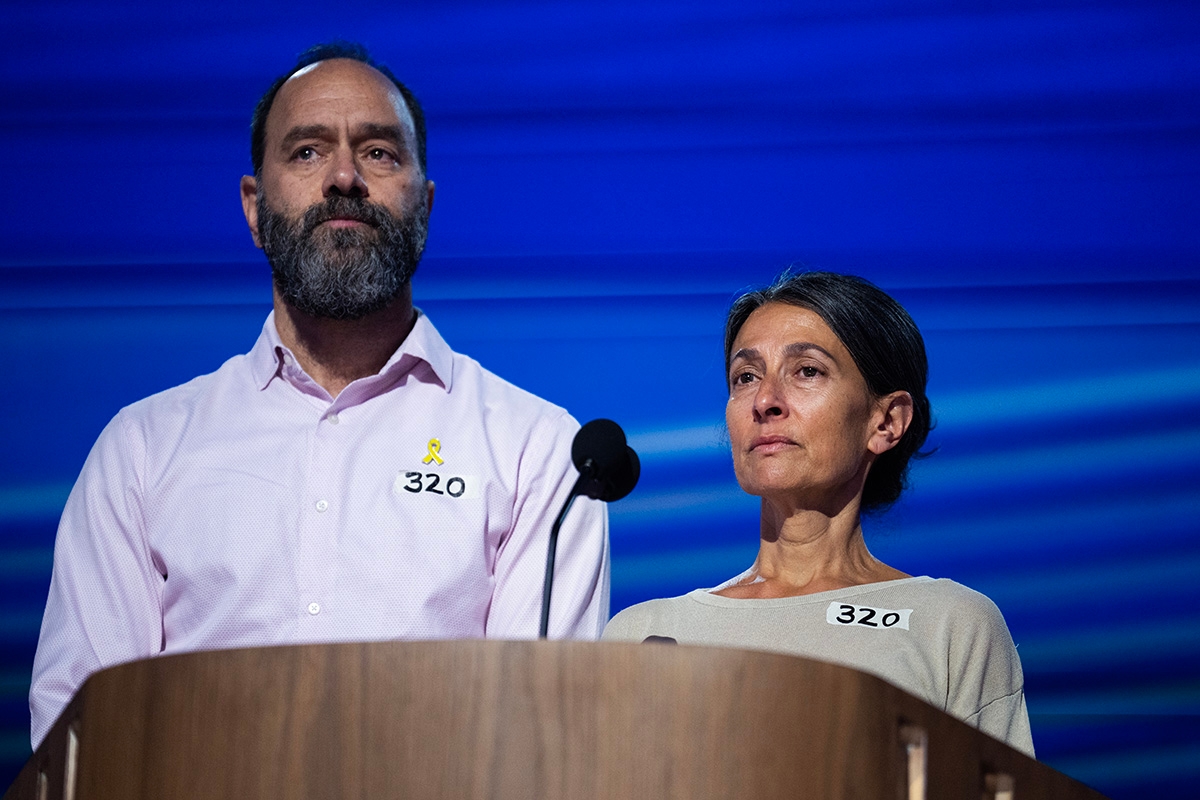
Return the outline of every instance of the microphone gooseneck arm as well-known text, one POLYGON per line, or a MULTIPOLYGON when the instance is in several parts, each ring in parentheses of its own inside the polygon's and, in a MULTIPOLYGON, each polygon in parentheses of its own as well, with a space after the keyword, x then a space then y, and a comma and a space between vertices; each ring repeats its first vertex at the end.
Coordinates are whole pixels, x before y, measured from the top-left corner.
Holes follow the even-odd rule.
POLYGON ((624 433, 618 424, 609 419, 596 419, 582 426, 576 433, 571 445, 571 459, 579 475, 551 528, 548 544, 539 629, 539 638, 544 639, 548 637, 550 603, 555 567, 557 541, 561 527, 576 497, 583 495, 606 503, 625 497, 636 486, 640 473, 640 463, 636 453, 628 444, 624 433))
POLYGON ((550 531, 545 572, 544 576, 539 633, 539 639, 547 639, 548 632, 550 605, 555 566, 556 551, 557 541, 561 526, 574 502, 575 498, 579 495, 586 481, 590 479, 591 470, 587 470, 587 474, 581 473, 554 522, 550 531))

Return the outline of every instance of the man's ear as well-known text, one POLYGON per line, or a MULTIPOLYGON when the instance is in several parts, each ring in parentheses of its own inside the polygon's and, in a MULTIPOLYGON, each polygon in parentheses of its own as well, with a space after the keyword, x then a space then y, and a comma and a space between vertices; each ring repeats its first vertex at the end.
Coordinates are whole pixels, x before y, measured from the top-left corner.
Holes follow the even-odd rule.
POLYGON ((240 184, 241 199, 244 214, 253 240, 256 247, 262 248, 258 227, 257 186, 256 178, 250 176, 242 176, 240 184))
POLYGON ((914 412, 912 395, 905 391, 897 391, 880 398, 876 403, 876 408, 872 423, 873 427, 869 434, 868 448, 872 453, 879 455, 893 448, 901 439, 912 422, 914 412))

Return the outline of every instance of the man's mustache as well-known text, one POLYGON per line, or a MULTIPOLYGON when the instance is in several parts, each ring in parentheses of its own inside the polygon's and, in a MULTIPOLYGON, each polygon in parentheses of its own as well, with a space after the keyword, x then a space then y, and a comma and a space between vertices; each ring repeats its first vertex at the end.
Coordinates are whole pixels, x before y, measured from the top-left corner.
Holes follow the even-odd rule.
POLYGON ((349 197, 338 195, 332 195, 325 200, 310 207, 304 214, 301 221, 303 234, 308 235, 321 223, 334 219, 350 219, 361 222, 377 228, 395 220, 387 210, 367 201, 360 197, 349 197))

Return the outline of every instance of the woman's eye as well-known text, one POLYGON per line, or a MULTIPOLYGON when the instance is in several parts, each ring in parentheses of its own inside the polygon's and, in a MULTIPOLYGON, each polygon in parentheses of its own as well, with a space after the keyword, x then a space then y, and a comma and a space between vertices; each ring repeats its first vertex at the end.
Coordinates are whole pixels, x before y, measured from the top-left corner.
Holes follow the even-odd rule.
POLYGON ((806 378, 814 378, 821 374, 819 368, 812 366, 804 366, 800 368, 799 373, 806 378))

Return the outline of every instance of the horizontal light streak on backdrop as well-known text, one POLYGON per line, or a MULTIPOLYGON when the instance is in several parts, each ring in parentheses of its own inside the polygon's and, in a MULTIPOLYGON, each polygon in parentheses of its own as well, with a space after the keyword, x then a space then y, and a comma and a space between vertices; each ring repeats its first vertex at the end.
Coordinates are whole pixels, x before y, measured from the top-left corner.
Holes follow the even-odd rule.
MULTIPOLYGON (((1081 552, 1073 572, 1059 567, 1046 569, 1035 563, 1023 568, 1015 576, 1007 566, 1002 576, 981 569, 976 573, 986 577, 989 584, 988 595, 1003 608, 1023 611, 1046 607, 1069 608, 1076 612, 1078 604, 1095 604, 1092 594, 1098 585, 1104 587, 1104 595, 1111 597, 1166 597, 1183 592, 1192 593, 1194 580, 1200 575, 1200 541, 1193 552, 1181 552, 1173 548, 1165 552, 1156 548, 1144 554, 1119 552, 1114 560, 1107 560, 1103 550, 1081 552)), ((1195 500, 1193 510, 1200 510, 1200 500, 1195 500)), ((1177 513, 1183 509, 1174 507, 1169 510, 1177 513)), ((1140 616, 1143 610, 1139 607, 1134 613, 1140 616)), ((1093 613, 1082 615, 1090 620, 1093 613)))
MULTIPOLYGON (((1085 776, 1090 785, 1101 785, 1114 796, 1117 789, 1133 793, 1121 796, 1151 798, 1154 779, 1146 776, 1171 776, 1172 780, 1180 783, 1189 776, 1200 780, 1200 764, 1194 743, 1185 742, 1161 747, 1104 748, 1099 746, 1094 755, 1057 758, 1052 767, 1074 777, 1085 776)), ((1131 720, 1121 719, 1119 724, 1130 724, 1131 720)), ((1042 722, 1042 717, 1034 719, 1034 724, 1042 722)), ((1158 721, 1150 720, 1151 726, 1158 721)))
MULTIPOLYGON (((1130 667, 1157 659, 1161 653, 1170 652, 1176 658, 1195 662, 1200 655, 1200 622, 1186 617, 1188 609, 1179 608, 1174 618, 1161 621, 1140 619, 1119 624, 1095 622, 1089 630, 1073 630, 1060 627, 1047 635, 1040 636, 1035 632, 1023 634, 1018 643, 1022 662, 1028 672, 1051 671, 1062 664, 1085 664, 1087 669, 1130 667)), ((1200 709, 1180 709, 1180 713, 1194 713, 1200 709)))
MULTIPOLYGON (((986 274, 964 283, 963 268, 978 265, 978 254, 949 251, 928 254, 917 264, 906 251, 714 250, 701 251, 542 253, 517 256, 486 254, 470 257, 431 254, 425 258, 413 282, 417 302, 478 301, 501 304, 519 301, 655 298, 664 303, 683 298, 712 297, 726 304, 741 291, 767 284, 781 269, 829 269, 866 275, 896 294, 923 327, 1050 326, 1127 322, 1162 324, 1200 321, 1195 301, 1200 292, 1192 253, 1136 253, 1122 257, 1073 249, 1058 254, 992 253, 986 274), (1089 263, 1088 277, 1080 277, 1077 262, 1089 263), (1145 265, 1153 264, 1156 272, 1147 275, 1145 265)), ((19 308, 177 306, 217 304, 270 304, 270 270, 262 256, 170 261, 159 258, 65 262, 21 258, 6 262, 0 254, 0 309, 19 308)), ((591 309, 597 317, 614 313, 606 302, 591 309)))
MULTIPOLYGON (((901 510, 907 517, 902 528, 878 536, 867 530, 870 547, 879 558, 911 573, 953 577, 993 597, 1015 624, 1041 627, 1048 609, 1059 603, 1064 617, 1053 622, 1055 631, 1071 628, 1068 612, 1078 612, 1077 619, 1090 620, 1089 606, 1100 607, 1104 602, 1097 597, 1097 581, 1092 572, 1104 558, 1117 559, 1117 566, 1102 565, 1101 575, 1112 569, 1129 571, 1125 580, 1108 586, 1099 594, 1124 609, 1123 599, 1180 594, 1184 599, 1194 594, 1194 580, 1166 584, 1138 572, 1139 558, 1148 561, 1147 570, 1197 557, 1196 519, 1200 519, 1200 498, 1194 490, 1149 500, 1142 495, 1104 499, 1084 508, 1065 506, 1047 510, 1015 508, 1008 513, 982 516, 971 506, 959 506, 946 520, 927 521, 919 508, 901 510), (1040 582, 1053 583, 1053 578, 1040 571, 1040 563, 1052 562, 1064 584, 1090 587, 1076 596, 1052 592, 1046 598, 1035 591, 1040 582), (1035 576, 1034 588, 1024 586, 1027 573, 1035 576), (1133 544, 1143 544, 1148 552, 1139 557, 1133 544)), ((679 515, 663 521, 623 520, 613 506, 614 593, 643 599, 663 594, 654 580, 668 573, 665 567, 656 571, 652 564, 659 558, 695 566, 698 574, 712 574, 724 568, 728 577, 749 566, 749 560, 727 561, 727 553, 741 551, 729 543, 744 540, 752 559, 756 545, 757 506, 730 513, 708 511, 695 515, 679 515), (707 526, 722 525, 721 536, 706 535, 707 526), (689 539, 700 539, 704 544, 688 546, 689 539), (628 575, 624 572, 627 559, 632 568, 628 575)), ((1171 615, 1194 615, 1194 604, 1182 601, 1172 606, 1171 615)))
MULTIPOLYGON (((1114 474, 1153 473, 1195 467, 1200 455, 1200 431, 1189 425, 1183 429, 1124 437, 1110 433, 1101 440, 1044 446, 1017 445, 1009 452, 960 455, 943 452, 914 465, 914 484, 921 495, 968 490, 973 487, 1060 480, 1070 473, 1072 480, 1085 480, 1114 474)), ((935 412, 941 432, 960 436, 1014 423, 1028 424, 1077 416, 1121 412, 1152 415, 1157 406, 1200 406, 1200 368, 1186 367, 1006 390, 954 395, 939 399, 935 412)), ((701 425, 630 432, 629 440, 649 472, 659 464, 675 469, 683 480, 691 481, 685 462, 728 464, 730 459, 724 425, 701 425)), ((639 491, 612 509, 614 516, 635 521, 640 514, 654 516, 658 511, 684 511, 694 506, 707 510, 734 502, 741 492, 735 486, 719 485, 655 494, 639 491)), ((0 487, 0 522, 54 518, 60 514, 71 484, 56 482, 0 487)))
POLYGON ((1106 480, 1144 482, 1185 470, 1200 471, 1200 431, 1183 428, 1154 434, 1128 436, 1106 435, 1100 440, 1041 447, 1013 443, 1012 450, 974 455, 952 455, 943 450, 914 467, 912 480, 915 491, 939 495, 955 495, 983 488, 989 492, 1035 486, 1041 490, 1056 484, 1078 484, 1106 480))
MULTIPOLYGON (((1015 501, 1002 508, 980 510, 973 504, 956 505, 944 514, 937 508, 898 509, 908 518, 902 528, 871 539, 872 550, 882 560, 933 572, 955 571, 962 579, 989 594, 1005 591, 1002 586, 1026 569, 1037 569, 1040 563, 1051 562, 1063 570, 1078 569, 1101 555, 1125 560, 1136 558, 1141 547, 1151 557, 1160 552, 1174 552, 1182 558, 1199 546, 1196 521, 1200 518, 1200 494, 1188 488, 1165 494, 1130 493, 1105 495, 1086 502, 1070 501, 1037 508, 1015 501)), ((1026 602, 1035 614, 1040 600, 1023 592, 1003 595, 1005 612, 1020 612, 1026 602)), ((1108 594, 1095 583, 1084 597, 1095 603, 1108 594)))
MULTIPOLYGON (((35 484, 10 484, 6 486, 0 486, 0 526, 6 523, 55 520, 60 516, 72 487, 73 482, 52 482, 35 484)), ((4 536, 0 527, 0 537, 4 536)), ((6 554, 7 561, 10 554, 6 554)))
MULTIPOLYGON (((991 428, 1012 423, 1025 424, 1042 420, 1069 419, 1083 413, 1090 415, 1123 411, 1153 415, 1157 407, 1200 403, 1200 367, 1182 366, 1159 370, 1124 372, 1109 378, 1089 378, 1035 386, 1021 386, 1010 389, 948 394, 936 398, 935 415, 939 428, 963 432, 972 428, 991 428)), ((728 436, 723 423, 629 432, 629 442, 646 461, 659 457, 673 459, 715 456, 728 457, 728 436)))
POLYGON ((29 631, 36 631, 40 629, 45 601, 44 596, 39 603, 23 609, 10 606, 0 615, 0 642, 8 643, 28 637, 29 631))
POLYGON ((1070 714, 1104 715, 1109 714, 1162 714, 1166 715, 1187 714, 1195 715, 1200 714, 1200 677, 1185 682, 1169 681, 1141 686, 1120 685, 1104 690, 1085 688, 1075 691, 1060 690, 1051 695, 1041 694, 1036 699, 1036 710, 1039 715, 1070 714))
POLYGON ((1184 365, 1149 371, 1114 369, 1115 375, 1104 377, 1089 377, 1050 385, 1018 386, 1009 389, 947 394, 936 398, 935 415, 939 425, 959 427, 986 427, 1015 423, 1020 424, 1039 419, 1069 419, 1083 413, 1090 415, 1122 411, 1153 416, 1157 406, 1195 404, 1200 402, 1200 366, 1184 365))

